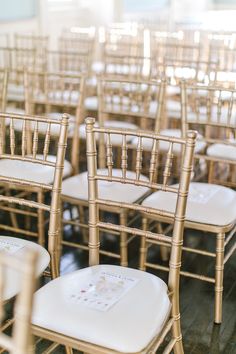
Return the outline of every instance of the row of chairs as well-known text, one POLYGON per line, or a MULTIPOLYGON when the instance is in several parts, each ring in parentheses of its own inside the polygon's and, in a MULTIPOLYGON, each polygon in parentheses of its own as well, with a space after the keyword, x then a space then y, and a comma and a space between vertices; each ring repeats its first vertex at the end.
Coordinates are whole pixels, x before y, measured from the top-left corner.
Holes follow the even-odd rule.
POLYGON ((144 53, 128 55, 118 51, 105 51, 100 62, 93 61, 92 53, 84 50, 67 50, 63 49, 55 50, 46 50, 42 53, 38 53, 36 49, 32 48, 0 47, 0 66, 8 68, 12 70, 20 70, 26 67, 31 70, 46 71, 57 71, 75 73, 79 73, 83 72, 87 74, 92 85, 97 74, 111 74, 119 76, 147 79, 166 76, 172 83, 179 78, 194 79, 195 77, 202 81, 204 80, 214 81, 212 80, 223 81, 230 78, 228 73, 235 73, 235 53, 233 49, 224 49, 224 52, 220 52, 205 58, 199 53, 195 54, 194 49, 188 45, 172 44, 168 48, 159 46, 154 55, 148 55, 144 53))
MULTIPOLYGON (((60 120, 24 115, 11 115, 9 151, 1 155, 1 161, 11 160, 22 163, 26 170, 29 165, 40 165, 42 170, 51 168, 52 180, 39 181, 27 175, 20 179, 17 173, 9 177, 8 169, 1 169, 1 182, 17 192, 9 197, 3 193, 1 197, 1 202, 8 204, 18 204, 24 208, 43 209, 50 213, 48 251, 35 243, 23 239, 1 236, 0 240, 3 256, 0 263, 8 268, 3 270, 5 290, 0 293, 5 302, 16 295, 20 288, 20 276, 15 272, 21 268, 30 282, 20 297, 15 325, 12 342, 4 335, 0 334, 0 345, 11 352, 21 354, 34 351, 29 336, 31 329, 35 335, 52 340, 65 346, 68 353, 72 353, 72 348, 91 353, 145 352, 156 351, 168 333, 172 330, 172 336, 166 347, 165 352, 170 353, 173 347, 179 353, 183 352, 179 310, 179 270, 181 263, 181 249, 188 189, 191 175, 196 132, 188 132, 186 138, 173 138, 142 131, 96 128, 94 119, 90 118, 86 120, 89 198, 89 267, 58 278, 60 218, 60 196, 67 135, 68 117, 64 115, 60 120), (124 208, 123 204, 116 200, 104 200, 99 191, 103 183, 127 185, 136 189, 154 190, 174 193, 178 196, 175 212, 171 213, 174 224, 173 237, 125 225, 120 226, 102 219, 103 205, 108 205, 112 208, 124 208), (99 232, 105 231, 124 232, 138 237, 161 241, 172 246, 168 288, 161 279, 150 274, 133 269, 111 265, 99 265, 99 232), (129 135, 139 139, 148 139, 153 141, 148 177, 142 174, 142 168, 139 142, 136 152, 137 163, 133 173, 128 168, 126 159, 127 147, 124 142, 129 135), (170 153, 159 165, 158 148, 163 142, 171 147, 178 144, 183 153, 180 184, 172 187, 170 178, 172 167, 170 153), (51 274, 54 279, 37 291, 34 297, 34 305, 31 328, 29 310, 32 306, 33 277, 40 275, 50 262, 51 266, 51 274), (107 171, 97 170, 96 134, 106 135, 107 147, 107 171), (121 135, 122 147, 120 176, 113 167, 111 135, 121 135), (53 124, 60 126, 56 162, 52 162, 48 155, 50 140, 50 131, 53 124), (48 205, 36 201, 31 192, 31 200, 20 192, 23 186, 36 192, 40 188, 50 191, 51 197, 48 205), (27 122, 34 123, 31 154, 26 154, 25 140, 27 122), (18 120, 22 121, 21 146, 16 150, 14 142, 14 122, 18 120), (8 270, 12 265, 9 254, 20 255, 23 259, 13 261, 13 271, 8 270), (38 133, 39 123, 48 124, 44 135, 38 133), (30 256, 32 250, 38 252, 37 266, 31 267, 30 262, 35 263, 35 252, 30 256), (160 178, 156 179, 156 170, 160 173, 160 178), (111 328, 111 323, 115 323, 117 328, 111 328), (40 136, 44 144, 39 144, 40 136)), ((144 206, 131 201, 124 206, 134 212, 164 216, 163 210, 144 206)), ((0 113, 1 119, 6 118, 6 114, 0 113)))
MULTIPOLYGON (((171 136, 185 137, 186 131, 191 128, 197 129, 200 134, 196 146, 196 167, 194 171, 194 177, 196 181, 201 180, 208 184, 192 184, 193 203, 187 216, 189 228, 204 230, 218 234, 218 242, 223 242, 225 232, 231 232, 224 242, 225 247, 229 245, 234 233, 234 209, 231 208, 232 214, 225 214, 218 203, 212 203, 213 198, 220 199, 224 193, 231 193, 230 203, 234 198, 234 191, 228 187, 235 187, 234 161, 235 157, 235 90, 227 90, 216 87, 192 86, 183 84, 182 91, 182 109, 183 113, 182 126, 182 132, 178 130, 160 130, 163 134, 171 136), (223 185, 229 188, 215 187, 215 183, 223 185), (201 195, 200 201, 195 195, 201 195), (219 226, 219 215, 222 219, 219 226)), ((75 206, 80 210, 79 219, 64 220, 64 224, 76 225, 86 231, 87 225, 85 216, 88 203, 86 172, 69 177, 71 172, 66 174, 64 169, 64 180, 62 186, 63 202, 70 206, 69 210, 73 210, 75 206)), ((114 147, 123 144, 132 152, 138 145, 140 162, 134 161, 131 157, 122 159, 118 158, 117 162, 128 166, 145 164, 149 160, 149 156, 152 146, 149 139, 132 139, 132 134, 129 134, 124 142, 117 139, 116 134, 111 134, 109 142, 104 140, 103 136, 97 138, 99 149, 99 167, 105 168, 104 162, 106 155, 105 146, 111 143, 114 147)), ((117 189, 117 196, 121 202, 126 203, 126 198, 133 197, 132 202, 142 201, 147 191, 138 190, 138 193, 117 189)), ((128 259, 127 246, 128 242, 126 233, 122 233, 120 240, 120 255, 114 254, 115 258, 120 258, 122 265, 127 265, 128 259)), ((177 171, 181 153, 174 144, 169 154, 177 171)), ((119 215, 120 223, 126 225, 129 218, 125 210, 113 210, 119 215)), ((44 228, 43 213, 39 211, 40 229, 40 243, 44 244, 44 228)), ((214 255, 214 253, 202 250, 191 251, 208 256, 218 259, 220 254, 214 255)), ((200 275, 192 276, 212 282, 217 278, 212 278, 200 275)), ((88 250, 87 243, 81 245, 76 242, 72 246, 88 250)), ((167 146, 162 143, 159 147, 163 154, 167 152, 167 146)), ((228 260, 234 249, 234 244, 225 257, 225 262, 228 260)), ((17 126, 15 122, 9 124, 10 133, 17 126)), ((110 191, 107 187, 103 187, 103 193, 108 196, 110 191)), ((139 265, 143 268, 146 262, 145 256, 139 265)), ((13 133, 10 138, 14 147, 15 137, 13 133)), ((38 199, 43 200, 43 193, 39 191, 38 199)), ((111 211, 110 207, 103 205, 104 210, 111 211)), ((44 133, 39 124, 37 132, 44 133)), ((61 244, 68 245, 68 241, 63 240, 61 244)), ((19 174, 25 173, 22 169, 18 169, 19 174)), ((105 250, 105 254, 112 255, 112 253, 105 250)), ((10 170, 16 169, 15 163, 10 170)), ((27 127, 25 127, 25 136, 27 136, 27 127)), ((222 267, 218 263, 217 270, 222 267)), ((118 109, 115 114, 121 114, 118 109)), ((123 110, 125 116, 129 113, 123 110)), ((223 249, 217 246, 216 250, 223 249)), ((114 98, 114 90, 111 94, 114 98)), ((149 203, 152 203, 152 196, 149 203)), ((16 223, 13 217, 12 222, 16 223)))

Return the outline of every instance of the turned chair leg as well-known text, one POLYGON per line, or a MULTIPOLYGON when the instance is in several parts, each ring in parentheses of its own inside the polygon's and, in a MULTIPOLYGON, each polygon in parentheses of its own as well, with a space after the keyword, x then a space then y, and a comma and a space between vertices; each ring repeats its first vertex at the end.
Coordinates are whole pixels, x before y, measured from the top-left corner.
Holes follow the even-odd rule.
POLYGON ((223 290, 223 286, 224 264, 224 251, 225 233, 219 233, 218 235, 217 233, 216 244, 216 254, 215 275, 215 315, 214 319, 215 323, 220 324, 222 321, 222 306, 223 290))
MULTIPOLYGON (((122 231, 120 235, 120 262, 121 266, 128 266, 128 248, 127 237, 127 233, 122 231)), ((123 226, 127 226, 127 212, 124 210, 122 210, 120 214, 120 225, 123 226)))
MULTIPOLYGON (((147 252, 147 246, 146 237, 142 236, 141 239, 140 250, 140 254, 139 269, 143 271, 147 270, 146 269, 145 262, 146 264, 147 252)), ((148 219, 143 217, 142 220, 142 227, 143 231, 146 231, 148 226, 148 219)))
MULTIPOLYGON (((44 210, 40 209, 39 208, 37 212, 38 214, 38 243, 42 246, 46 245, 45 244, 45 217, 44 210)), ((38 202, 40 203, 44 203, 44 196, 42 191, 39 191, 37 195, 38 202)))

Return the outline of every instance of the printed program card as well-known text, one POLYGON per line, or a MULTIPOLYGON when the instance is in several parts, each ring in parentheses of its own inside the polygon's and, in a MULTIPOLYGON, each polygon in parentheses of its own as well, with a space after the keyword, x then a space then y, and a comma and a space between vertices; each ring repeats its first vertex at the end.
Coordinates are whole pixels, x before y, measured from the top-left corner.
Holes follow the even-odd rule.
POLYGON ((98 310, 103 311, 107 311, 115 304, 131 289, 136 285, 139 279, 132 277, 126 277, 117 273, 110 272, 106 271, 101 271, 91 276, 90 275, 89 279, 84 280, 79 286, 70 293, 69 297, 71 301, 77 304, 82 304, 87 307, 98 310))
POLYGON ((14 241, 8 240, 1 240, 1 237, 0 240, 0 251, 2 251, 6 252, 10 254, 13 254, 25 247, 23 245, 14 241))

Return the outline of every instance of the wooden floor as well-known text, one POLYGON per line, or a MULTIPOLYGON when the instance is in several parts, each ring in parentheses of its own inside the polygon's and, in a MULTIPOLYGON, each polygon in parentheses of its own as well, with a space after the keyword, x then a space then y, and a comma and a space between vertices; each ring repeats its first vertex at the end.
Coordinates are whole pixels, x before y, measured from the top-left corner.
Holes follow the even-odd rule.
MULTIPOLYGON (((184 342, 185 354, 236 354, 236 253, 225 266, 223 313, 224 313, 222 325, 213 325, 213 317, 214 285, 189 278, 181 278, 181 316, 182 330, 184 342)), ((73 249, 68 247, 64 251, 61 262, 61 273, 64 274, 79 269, 87 264, 87 252, 73 249)), ((199 272, 206 271, 210 274, 214 274, 214 265, 206 259, 193 256, 194 255, 184 254, 183 268, 199 270, 199 272)), ((202 241, 210 248, 214 247, 214 236, 207 234, 188 231, 184 242, 198 245, 200 248, 202 241)), ((129 253, 130 263, 133 267, 137 267, 137 249, 139 247, 135 243, 130 245, 129 253)), ((104 243, 109 248, 116 248, 116 240, 109 240, 104 243)), ((153 249, 150 253, 150 257, 154 259, 159 256, 158 252, 153 249)), ((58 348, 52 353, 64 353, 63 348, 58 348)), ((165 279, 166 275, 160 272, 158 275, 165 279)), ((107 263, 108 259, 103 259, 102 262, 107 263)), ((77 237, 73 236, 73 240, 77 237)), ((38 353, 42 353, 41 349, 38 353)), ((68 236, 69 240, 72 237, 68 236)))

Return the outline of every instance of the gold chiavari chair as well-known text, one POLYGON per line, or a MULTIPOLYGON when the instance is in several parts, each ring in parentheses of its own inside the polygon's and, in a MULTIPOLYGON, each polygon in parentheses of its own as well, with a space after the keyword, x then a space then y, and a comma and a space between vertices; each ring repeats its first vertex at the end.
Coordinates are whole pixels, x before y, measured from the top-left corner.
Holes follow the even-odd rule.
POLYGON ((44 61, 45 59, 44 57, 48 48, 49 37, 47 36, 38 35, 34 34, 25 34, 15 33, 14 42, 15 42, 14 47, 20 49, 33 49, 36 51, 37 59, 38 60, 44 61))
POLYGON ((75 27, 68 31, 64 31, 58 40, 58 47, 59 51, 63 53, 60 60, 64 59, 64 64, 69 61, 71 64, 72 62, 76 63, 76 69, 78 69, 78 65, 79 63, 80 74, 82 69, 89 75, 91 74, 93 58, 95 49, 95 29, 91 27, 92 28, 83 28, 75 27), (73 57, 73 53, 75 54, 73 57))
POLYGON ((26 67, 29 70, 41 70, 44 65, 41 60, 37 57, 35 49, 2 47, 0 49, 0 68, 5 68, 9 71, 8 78, 7 103, 9 106, 8 111, 19 109, 18 112, 23 112, 22 110, 25 100, 24 75, 24 71, 26 67))
MULTIPOLYGON (((99 117, 97 124, 101 127, 112 128, 118 128, 128 130, 136 130, 142 127, 153 129, 158 133, 160 130, 164 100, 165 82, 159 81, 152 81, 148 82, 137 81, 119 80, 115 78, 100 78, 98 87, 99 117), (129 123, 128 119, 134 120, 129 123)), ((79 242, 62 239, 62 245, 72 246, 81 249, 88 249, 87 240, 87 223, 84 218, 88 205, 87 182, 87 171, 68 178, 63 181, 62 188, 62 199, 65 204, 65 208, 71 208, 75 207, 79 210, 79 214, 63 220, 64 225, 70 225, 80 227, 80 230, 83 235, 83 243, 79 242)), ((128 249, 128 242, 127 235, 123 234, 120 237, 120 253, 101 250, 102 253, 109 254, 119 259, 122 265, 127 265, 128 249)), ((99 165, 100 169, 105 169, 106 146, 107 142, 103 140, 105 136, 101 136, 96 140, 99 147, 99 165)), ((119 209, 113 210, 104 206, 104 211, 118 216, 122 225, 133 219, 127 215, 128 211, 122 210, 121 214, 119 209)), ((124 191, 118 186, 114 186, 113 189, 118 198, 122 198, 123 202, 130 198, 128 189, 124 191), (115 187, 119 187, 116 192, 115 187)), ((134 191, 131 200, 137 202, 146 195, 146 190, 142 191, 134 191)), ((111 135, 111 142, 118 152, 121 143, 120 136, 116 135, 111 135)), ((85 139, 85 125, 80 125, 80 137, 85 139)), ((120 158, 119 153, 117 153, 116 165, 119 165, 120 158)), ((132 138, 132 134, 126 138, 131 145, 132 138)), ((105 187, 103 193, 107 194, 109 188, 105 187)), ((116 173, 120 174, 120 169, 116 168, 116 173)), ((80 151, 83 151, 81 146, 80 151)))
MULTIPOLYGON (((83 74, 76 74, 76 75, 64 72, 50 72, 28 71, 26 74, 26 90, 27 94, 26 103, 26 112, 33 114, 44 114, 50 117, 54 117, 63 112, 70 114, 70 118, 68 134, 71 142, 69 161, 65 161, 64 177, 69 176, 72 172, 77 173, 79 169, 79 159, 78 128, 83 118, 84 86, 85 82, 85 78, 83 74)), ((52 127, 51 134, 57 136, 59 131, 57 126, 52 127)), ((42 132, 44 131, 44 126, 41 126, 42 132)))
POLYGON ((82 52, 63 50, 53 50, 55 51, 49 50, 51 51, 47 51, 47 62, 45 66, 45 71, 50 72, 61 72, 71 74, 79 74, 83 73, 87 74, 90 72, 91 64, 91 59, 87 52, 82 52))
POLYGON ((151 57, 155 56, 159 61, 159 63, 162 63, 165 59, 166 58, 173 58, 176 60, 184 60, 182 59, 189 60, 197 61, 200 59, 201 55, 201 49, 199 45, 200 44, 194 44, 178 42, 174 41, 174 42, 159 43, 158 42, 156 46, 152 46, 151 51, 151 57))
POLYGON ((44 49, 44 50, 48 48, 48 36, 44 36, 32 34, 26 34, 15 33, 14 42, 15 40, 15 47, 20 48, 30 48, 28 49, 36 48, 40 48, 44 49))
MULTIPOLYGON (((198 257, 208 257, 214 261, 215 274, 206 274, 207 270, 193 270, 183 269, 180 274, 214 284, 215 288, 215 307, 214 320, 216 324, 222 322, 222 305, 223 287, 224 267, 236 248, 234 239, 236 219, 236 192, 229 187, 235 187, 235 166, 236 146, 235 142, 236 124, 236 91, 217 86, 195 85, 183 83, 181 93, 183 121, 183 130, 186 131, 189 127, 193 127, 201 133, 201 141, 205 144, 205 148, 198 152, 195 156, 195 181, 190 183, 188 202, 186 213, 185 227, 191 229, 202 231, 203 242, 201 247, 184 244, 183 252, 190 252, 198 257), (215 246, 213 251, 208 242, 211 235, 215 235, 215 246), (224 95, 226 90, 231 99, 225 102, 224 95)), ((164 194, 160 192, 156 192, 143 201, 143 206, 157 208, 161 205, 165 212, 171 212, 175 197, 172 193, 164 194)), ((147 244, 143 241, 142 249, 143 253, 140 264, 141 269, 148 267, 157 269, 168 270, 165 266, 147 261, 147 244)), ((170 218, 158 218, 162 222, 171 223, 170 218)))
MULTIPOLYGON (((106 113, 114 116, 117 115, 129 114, 130 116, 134 116, 143 112, 147 112, 151 111, 155 120, 157 104, 154 101, 160 102, 155 85, 159 85, 157 80, 146 80, 139 78, 117 77, 119 76, 107 74, 98 76, 97 93, 97 97, 87 97, 85 100, 85 107, 90 110, 97 113, 100 118, 100 122, 106 121, 105 116, 106 113)), ((141 126, 139 122, 137 126, 141 126)))
MULTIPOLYGON (((114 78, 105 77, 100 79, 98 85, 98 100, 99 104, 98 111, 98 122, 100 127, 115 127, 125 129, 147 129, 152 131, 159 132, 161 128, 162 124, 165 87, 165 81, 158 81, 124 80, 117 80, 114 78), (131 124, 127 121, 131 119, 131 124)), ((104 166, 105 154, 105 143, 103 140, 103 135, 99 140, 99 147, 100 167, 104 166)), ((115 135, 112 138, 113 145, 117 144, 115 135)))
MULTIPOLYGON (((63 174, 64 160, 66 146, 68 122, 68 116, 63 115, 61 119, 39 117, 27 115, 8 114, 0 113, 0 120, 9 119, 9 136, 1 134, 0 141, 0 149, 1 153, 0 166, 1 174, 0 179, 1 185, 10 193, 5 193, 0 197, 1 203, 0 207, 3 217, 0 224, 0 229, 27 237, 36 238, 40 245, 45 245, 45 234, 44 213, 49 211, 49 250, 52 257, 52 271, 54 275, 58 273, 55 267, 55 256, 56 250, 53 249, 57 242, 57 235, 59 231, 60 202, 61 184, 63 174), (56 141, 51 139, 51 129, 54 124, 60 127, 60 132, 56 141), (16 139, 15 124, 18 125, 17 121, 21 122, 22 128, 21 133, 17 132, 18 142, 16 139), (57 146, 56 152, 54 156, 48 154, 50 147, 52 143, 57 146), (44 134, 39 134, 39 129, 40 125, 45 125, 45 130, 44 134), (8 218, 9 213, 13 213, 15 217, 9 225, 8 218), (27 143, 29 138, 32 138, 31 144, 27 143), (29 128, 33 134, 29 136, 29 128)), ((18 238, 13 238, 10 236, 0 236, 0 242, 16 243, 16 249, 36 247, 40 254, 39 275, 45 270, 49 262, 49 256, 47 251, 42 247, 33 242, 18 238)))
MULTIPOLYGON (((99 76, 113 77, 113 78, 130 80, 148 80, 150 76, 151 61, 150 57, 142 55, 134 55, 122 54, 118 52, 114 51, 115 52, 105 52, 102 63, 102 67, 98 75, 90 81, 93 87, 98 85, 98 80, 99 76)), ((96 111, 96 91, 89 89, 87 93, 87 97, 85 101, 85 107, 88 113, 94 114, 94 111, 96 111)))
MULTIPOLYGON (((164 353, 170 353, 174 347, 175 353, 183 353, 182 338, 180 324, 179 301, 179 272, 181 264, 181 249, 183 236, 184 220, 196 133, 189 132, 186 139, 167 138, 153 133, 126 131, 112 129, 96 128, 94 119, 88 117, 86 121, 89 195, 89 218, 90 250, 89 259, 90 267, 59 277, 37 291, 34 298, 35 304, 32 320, 33 326, 33 331, 37 336, 44 337, 84 352, 93 354, 98 353, 151 353, 156 351, 169 331, 172 331, 172 336, 165 349, 164 353), (130 227, 118 225, 104 220, 100 212, 105 204, 113 208, 124 208, 123 202, 118 201, 110 194, 105 200, 101 195, 101 188, 105 183, 127 185, 137 189, 146 188, 175 192, 177 197, 172 216, 174 220, 174 229, 172 237, 130 227), (137 237, 144 237, 161 240, 171 246, 170 268, 168 286, 159 278, 151 274, 134 269, 106 264, 100 266, 99 259, 100 233, 103 229, 110 232, 123 230, 137 237), (179 143, 183 148, 183 162, 179 188, 174 188, 168 185, 171 168, 171 153, 167 154, 165 165, 158 181, 156 180, 158 144, 161 140, 172 146, 179 143), (108 169, 106 175, 97 170, 96 134, 107 134, 108 147, 107 156, 108 169), (112 160, 110 138, 111 134, 120 134, 122 138, 122 172, 118 177, 112 166, 112 160), (133 176, 127 170, 127 162, 128 146, 125 141, 129 133, 140 138, 137 148, 137 164, 133 176), (149 138, 153 140, 153 148, 150 161, 150 173, 148 178, 143 178, 141 172, 142 166, 141 138, 149 138)), ((146 212, 163 215, 163 211, 152 208, 146 208, 131 202, 124 204, 135 212, 146 212)))
POLYGON ((96 94, 96 88, 97 82, 93 72, 93 65, 95 53, 97 52, 96 31, 95 27, 76 27, 78 26, 65 30, 64 29, 58 40, 58 49, 60 52, 60 60, 66 67, 70 66, 73 70, 74 73, 79 73, 83 72, 87 74, 86 83, 86 95, 90 96, 96 94))
POLYGON ((14 252, 10 251, 9 246, 0 243, 1 252, 0 257, 0 270, 1 274, 0 279, 0 311, 1 317, 0 347, 5 349, 9 354, 33 354, 31 332, 31 319, 33 300, 33 294, 35 290, 36 276, 36 267, 38 258, 36 251, 30 250, 24 253, 23 258, 15 255, 14 252), (19 286, 19 292, 17 295, 16 302, 14 306, 12 335, 10 336, 4 333, 3 332, 2 322, 4 318, 4 305, 9 294, 9 283, 8 281, 10 276, 14 277, 19 286))
POLYGON ((110 53, 121 55, 130 56, 138 56, 143 55, 143 28, 136 26, 138 25, 126 24, 122 25, 118 24, 113 24, 110 26, 105 28, 105 37, 103 49, 103 55, 105 56, 110 53))
POLYGON ((85 53, 89 56, 91 56, 94 49, 95 39, 95 31, 84 33, 79 32, 79 29, 73 28, 72 31, 64 31, 58 40, 58 46, 59 50, 65 51, 69 51, 69 52, 73 51, 81 53, 85 53))
POLYGON ((127 55, 116 53, 106 53, 104 56, 104 67, 103 74, 106 75, 117 76, 118 78, 139 79, 148 79, 150 75, 150 71, 151 61, 150 57, 147 57, 143 55, 127 55))
POLYGON ((182 80, 194 84, 201 83, 203 84, 214 83, 216 80, 218 69, 218 62, 211 61, 193 60, 186 59, 164 58, 163 63, 158 63, 154 57, 152 60, 151 77, 156 77, 165 78, 167 84, 166 87, 166 96, 165 101, 166 105, 165 110, 165 127, 177 127, 179 130, 181 127, 181 113, 180 90, 180 85, 182 80))

